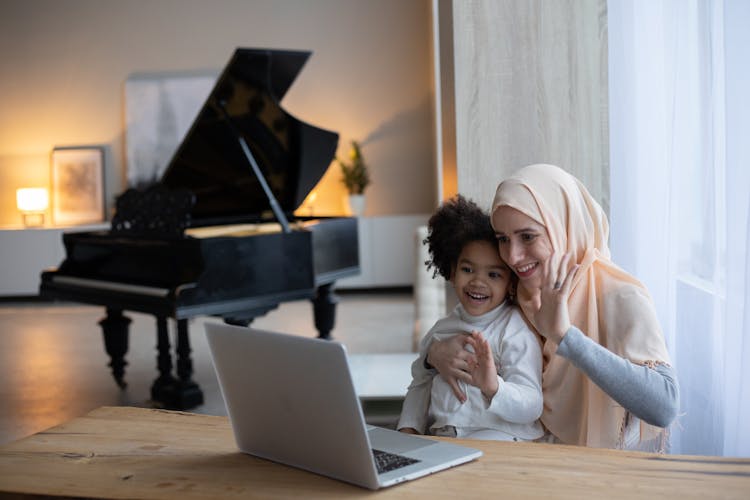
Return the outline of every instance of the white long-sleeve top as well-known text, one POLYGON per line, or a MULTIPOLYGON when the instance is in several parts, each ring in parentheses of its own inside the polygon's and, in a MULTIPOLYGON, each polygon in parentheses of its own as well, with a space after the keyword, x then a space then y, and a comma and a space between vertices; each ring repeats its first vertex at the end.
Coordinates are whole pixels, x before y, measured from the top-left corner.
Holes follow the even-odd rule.
POLYGON ((498 430, 515 437, 527 440, 539 438, 544 434, 539 419, 543 406, 541 383, 542 355, 539 341, 523 320, 520 312, 515 306, 504 304, 479 317, 468 315, 460 304, 446 317, 437 322, 420 343, 419 356, 412 365, 412 382, 409 387, 403 405, 398 428, 411 427, 424 434, 427 429, 436 429, 446 426, 454 426, 458 437, 483 429, 498 430), (436 371, 425 367, 425 360, 430 344, 460 333, 468 334, 472 331, 480 331, 489 342, 498 372, 498 391, 489 403, 479 388, 458 381, 467 396, 467 400, 462 404, 453 393, 450 387, 436 371))

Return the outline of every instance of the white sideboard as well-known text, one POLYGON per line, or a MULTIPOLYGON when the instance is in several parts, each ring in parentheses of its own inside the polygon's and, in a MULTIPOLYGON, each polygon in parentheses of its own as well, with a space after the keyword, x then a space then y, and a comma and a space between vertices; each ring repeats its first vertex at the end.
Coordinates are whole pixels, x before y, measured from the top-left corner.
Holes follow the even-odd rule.
MULTIPOLYGON (((430 215, 393 215, 395 216, 359 217, 359 254, 361 271, 360 275, 340 280, 337 284, 338 289, 357 289, 414 286, 416 251, 416 227, 426 224, 430 215)), ((41 271, 56 267, 66 258, 61 236, 65 232, 88 231, 109 228, 108 224, 101 225, 26 229, 0 229, 0 296, 33 296, 38 294, 41 271)))
POLYGON ((414 285, 417 256, 417 228, 427 223, 430 214, 418 214, 416 215, 403 215, 364 217, 358 218, 359 238, 359 257, 361 271, 360 275, 339 280, 335 286, 339 289, 353 289, 399 287, 410 287, 414 285))
POLYGON ((0 296, 33 296, 38 294, 41 272, 46 269, 57 267, 64 260, 65 254, 62 239, 63 232, 87 231, 110 228, 108 224, 88 226, 39 228, 27 229, 0 229, 0 296))

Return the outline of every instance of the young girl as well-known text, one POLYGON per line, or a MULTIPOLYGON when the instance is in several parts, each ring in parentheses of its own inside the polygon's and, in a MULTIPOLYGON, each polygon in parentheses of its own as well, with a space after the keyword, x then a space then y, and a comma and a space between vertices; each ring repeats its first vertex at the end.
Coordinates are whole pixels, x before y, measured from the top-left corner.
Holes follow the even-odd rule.
POLYGON ((524 321, 518 309, 511 304, 508 291, 512 286, 513 274, 500 258, 489 216, 475 204, 459 195, 443 204, 429 220, 427 240, 431 260, 425 264, 451 282, 459 302, 450 315, 438 321, 422 340, 418 359, 412 365, 413 380, 408 389, 398 427, 402 432, 483 439, 508 440, 532 440, 544 435, 538 419, 542 411, 541 371, 542 361, 539 341, 524 321), (459 401, 454 394, 454 388, 425 363, 427 350, 431 343, 453 335, 462 331, 466 349, 474 352, 476 361, 468 368, 471 382, 453 381, 465 396, 459 401))

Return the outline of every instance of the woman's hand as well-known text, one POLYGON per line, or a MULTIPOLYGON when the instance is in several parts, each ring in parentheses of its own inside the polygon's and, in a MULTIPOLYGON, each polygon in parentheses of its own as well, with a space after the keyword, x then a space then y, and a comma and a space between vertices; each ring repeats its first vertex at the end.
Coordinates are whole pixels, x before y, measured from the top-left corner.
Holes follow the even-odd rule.
POLYGON ((544 277, 540 295, 540 306, 534 317, 534 323, 540 334, 559 345, 571 325, 569 317, 568 300, 571 290, 574 277, 579 267, 578 263, 571 266, 571 254, 566 252, 558 262, 557 253, 554 252, 544 265, 544 277))
POLYGON ((437 370, 442 378, 446 381, 453 391, 456 396, 462 403, 466 401, 466 395, 460 388, 457 381, 461 380, 469 384, 472 384, 473 379, 469 372, 471 364, 475 364, 475 356, 464 348, 468 337, 462 334, 457 334, 445 340, 432 342, 427 353, 427 362, 437 370))
POLYGON ((494 359, 493 353, 488 341, 484 338, 480 332, 474 331, 467 339, 467 344, 471 345, 474 350, 476 362, 470 369, 470 373, 472 377, 472 384, 480 389, 485 398, 490 402, 497 392, 499 386, 497 376, 498 372, 494 359))

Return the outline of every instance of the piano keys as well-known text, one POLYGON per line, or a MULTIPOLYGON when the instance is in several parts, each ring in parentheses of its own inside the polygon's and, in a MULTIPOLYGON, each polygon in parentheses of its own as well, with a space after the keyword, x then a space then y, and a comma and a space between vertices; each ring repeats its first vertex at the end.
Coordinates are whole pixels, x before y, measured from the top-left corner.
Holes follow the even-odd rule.
POLYGON ((131 310, 156 316, 158 375, 151 388, 151 399, 156 406, 174 409, 188 409, 203 403, 202 389, 193 381, 188 319, 203 315, 218 316, 228 323, 245 325, 285 301, 311 299, 315 326, 321 338, 329 338, 335 323, 336 296, 333 291, 336 280, 359 273, 357 218, 343 217, 296 218, 293 213, 324 174, 335 154, 339 134, 309 125, 290 115, 278 104, 311 53, 307 52, 241 48, 235 51, 159 182, 145 190, 130 189, 118 197, 116 211, 110 231, 72 232, 63 234, 66 257, 58 268, 41 273, 40 295, 47 298, 101 305, 107 314, 100 322, 113 376, 118 385, 124 388, 129 319, 124 313, 131 310), (177 342, 173 364, 168 328, 169 318, 177 323, 177 342))

